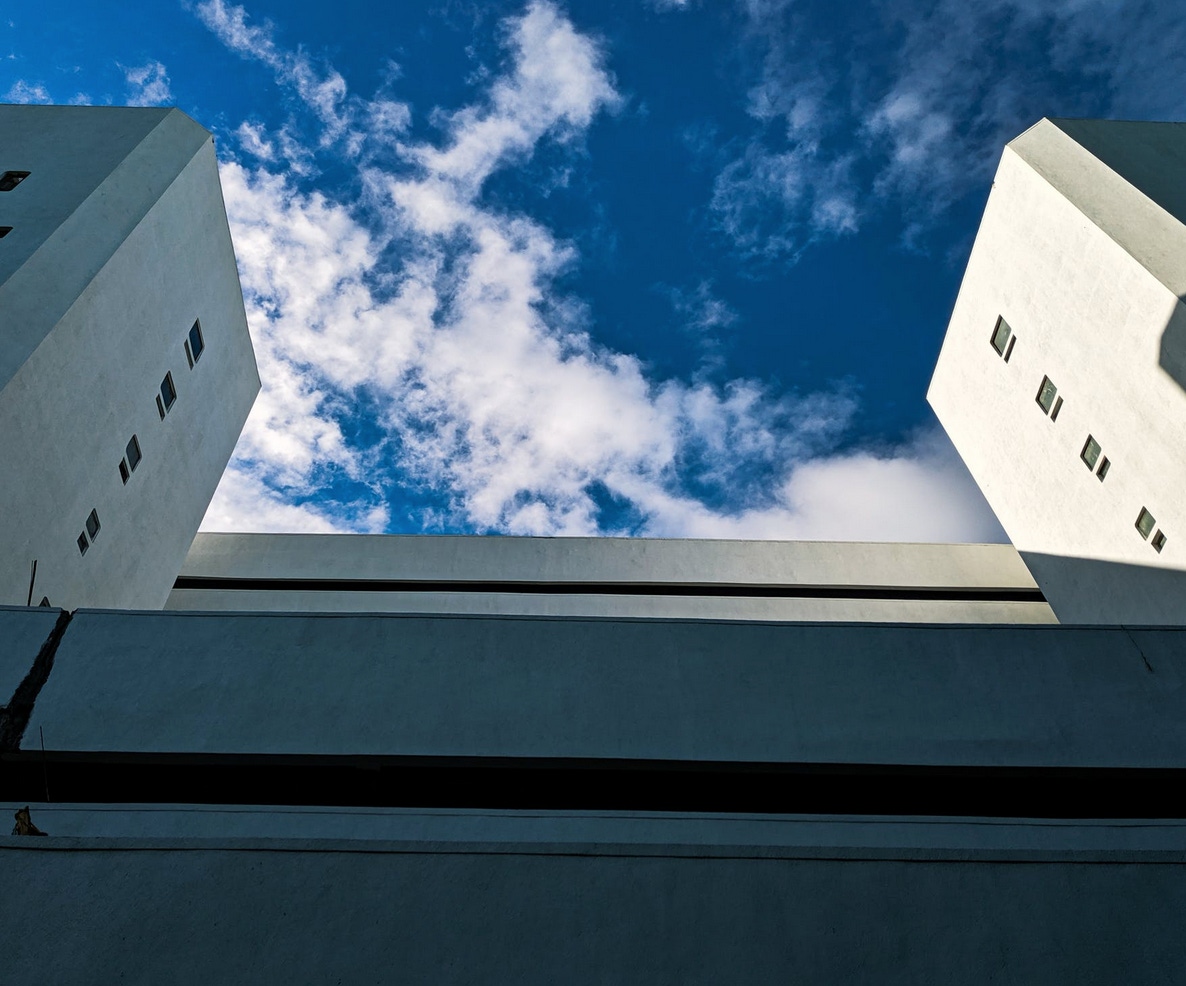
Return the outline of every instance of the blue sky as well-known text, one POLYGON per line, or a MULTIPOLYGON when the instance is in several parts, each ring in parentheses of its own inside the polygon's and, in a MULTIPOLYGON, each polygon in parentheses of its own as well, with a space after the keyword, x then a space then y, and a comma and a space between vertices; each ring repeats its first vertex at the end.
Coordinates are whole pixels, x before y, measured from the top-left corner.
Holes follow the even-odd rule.
POLYGON ((141 7, 47 0, 12 8, 0 22, 0 97, 10 101, 177 105, 215 133, 224 188, 264 388, 204 525, 211 530, 331 530, 990 541, 1003 535, 925 405, 925 390, 1002 144, 1044 115, 1186 120, 1186 9, 1179 3, 1126 0, 894 0, 856 5, 799 0, 391 4, 208 0, 141 7))

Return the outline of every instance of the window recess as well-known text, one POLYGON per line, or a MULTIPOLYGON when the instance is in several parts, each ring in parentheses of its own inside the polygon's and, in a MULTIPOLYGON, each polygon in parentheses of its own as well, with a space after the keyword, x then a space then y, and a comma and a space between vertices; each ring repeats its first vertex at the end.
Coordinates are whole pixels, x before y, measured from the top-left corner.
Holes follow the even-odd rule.
POLYGON ((203 353, 205 347, 200 325, 200 320, 195 320, 184 343, 184 347, 189 367, 192 369, 203 353))
POLYGON ((1165 546, 1167 539, 1166 535, 1161 530, 1157 530, 1150 542, 1153 547, 1159 554, 1165 546))
POLYGON ((0 239, 6 236, 12 231, 13 227, 9 226, 0 226, 0 239))
POLYGON ((1155 526, 1156 522, 1152 514, 1144 507, 1142 507, 1135 524, 1136 529, 1143 539, 1148 540, 1155 526))
POLYGON ((1044 376, 1035 400, 1044 413, 1050 416, 1051 420, 1056 420, 1063 403, 1062 397, 1058 397, 1057 388, 1049 378, 1044 376))
POLYGON ((990 343, 999 356, 1008 362, 1013 350, 1016 339, 1011 328, 1003 317, 999 317, 990 337, 990 343))
POLYGON ((11 191, 17 187, 22 181, 30 175, 30 171, 17 171, 9 170, 0 175, 0 192, 6 192, 11 191))
POLYGON ((160 387, 156 400, 159 415, 162 420, 174 404, 177 398, 177 394, 170 371, 162 381, 160 387))

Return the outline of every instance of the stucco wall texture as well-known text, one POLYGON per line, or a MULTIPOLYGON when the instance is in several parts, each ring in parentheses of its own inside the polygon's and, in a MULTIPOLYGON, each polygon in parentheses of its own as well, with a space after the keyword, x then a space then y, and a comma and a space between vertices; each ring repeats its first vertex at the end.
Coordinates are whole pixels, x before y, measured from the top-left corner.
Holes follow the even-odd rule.
POLYGON ((43 729, 47 749, 60 751, 646 758, 790 762, 1151 767, 1186 764, 1186 630, 1064 627, 766 623, 359 615, 140 613, 79 610, 65 634, 26 731, 24 749, 34 749, 43 729))
POLYGON ((549 847, 536 851, 484 846, 356 851, 311 846, 282 848, 62 845, 61 849, 13 847, 9 839, 0 850, 7 890, 0 901, 0 944, 6 981, 27 984, 281 982, 322 983, 831 983, 1175 983, 1184 971, 1179 918, 1186 907, 1186 872, 1180 859, 1133 862, 874 857, 844 859, 832 854, 679 851, 633 852, 611 847, 549 847))

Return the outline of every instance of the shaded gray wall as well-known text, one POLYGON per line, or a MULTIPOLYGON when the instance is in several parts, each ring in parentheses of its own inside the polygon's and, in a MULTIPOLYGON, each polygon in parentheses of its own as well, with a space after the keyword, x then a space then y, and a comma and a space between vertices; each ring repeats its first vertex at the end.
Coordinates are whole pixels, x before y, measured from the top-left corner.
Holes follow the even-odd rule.
POLYGON ((26 750, 43 727, 47 750, 70 751, 581 757, 1028 766, 1179 766, 1186 762, 1186 630, 1003 626, 709 623, 705 622, 357 615, 133 613, 80 610, 67 630, 25 736, 26 750))
POLYGON ((333 983, 818 983, 1174 983, 1184 972, 1180 921, 1186 905, 1186 871, 1180 861, 1108 862, 965 860, 885 853, 844 860, 803 853, 632 851, 612 847, 548 848, 537 852, 475 845, 447 851, 344 851, 313 845, 280 851, 240 848, 131 847, 81 842, 53 849, 13 847, 8 839, 0 852, 7 890, 0 900, 0 941, 6 980, 21 984, 274 982, 333 983))

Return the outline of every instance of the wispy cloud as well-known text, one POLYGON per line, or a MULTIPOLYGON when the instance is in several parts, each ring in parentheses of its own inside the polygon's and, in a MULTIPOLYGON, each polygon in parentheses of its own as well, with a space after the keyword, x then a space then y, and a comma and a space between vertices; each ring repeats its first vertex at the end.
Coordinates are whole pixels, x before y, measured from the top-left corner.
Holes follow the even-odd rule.
POLYGON ((135 67, 122 67, 127 85, 127 101, 129 105, 140 106, 157 106, 169 104, 174 100, 166 68, 160 61, 150 61, 143 65, 135 67))
POLYGON ((351 153, 357 153, 366 140, 388 140, 402 133, 411 117, 407 106, 397 101, 382 99, 363 101, 350 96, 346 82, 342 75, 330 65, 315 59, 302 49, 286 50, 275 41, 273 24, 250 24, 244 7, 219 0, 205 0, 196 6, 197 16, 228 48, 246 58, 261 62, 273 71, 278 81, 295 93, 301 102, 316 115, 323 127, 321 142, 324 147, 342 140, 351 153))
POLYGON ((25 80, 17 80, 6 93, 4 98, 6 102, 24 104, 48 104, 52 102, 52 98, 44 85, 40 83, 31 83, 25 80))
POLYGON ((832 50, 828 25, 816 21, 823 6, 774 0, 739 0, 745 63, 761 65, 749 92, 748 110, 754 122, 750 138, 707 149, 714 156, 725 154, 709 207, 720 228, 743 254, 793 262, 806 244, 857 230, 867 217, 892 211, 905 216, 905 241, 918 246, 956 202, 982 191, 996 163, 1002 144, 1044 115, 1179 119, 1186 113, 1186 8, 1153 0, 991 0, 973 5, 959 0, 894 0, 868 8, 845 37, 845 50, 832 50))
MULTIPOLYGON (((619 532, 721 536, 979 537, 1000 535, 956 459, 931 437, 885 452, 831 455, 857 408, 854 394, 844 386, 816 394, 775 393, 757 380, 736 379, 720 383, 655 378, 641 359, 594 342, 588 306, 559 288, 563 275, 581 261, 575 247, 526 214, 493 206, 482 191, 493 173, 525 163, 543 143, 575 145, 596 119, 621 103, 602 45, 579 33, 554 5, 538 0, 504 24, 507 63, 471 105, 436 117, 442 133, 436 142, 392 142, 390 155, 370 155, 350 137, 352 121, 374 111, 374 104, 338 90, 329 104, 301 97, 322 127, 311 143, 356 168, 355 192, 337 199, 312 190, 284 166, 274 135, 251 123, 238 130, 245 161, 223 164, 223 184, 264 388, 206 520, 206 528, 384 529, 392 523, 393 488, 432 489, 448 501, 427 520, 468 529, 540 534, 619 532)), ((295 65, 307 56, 279 49, 270 32, 252 26, 241 8, 210 2, 202 15, 232 49, 259 59, 296 92, 319 91, 295 65)), ((708 329, 726 326, 734 316, 704 284, 679 296, 688 320, 708 329)), ((324 65, 316 78, 341 78, 324 65)))

